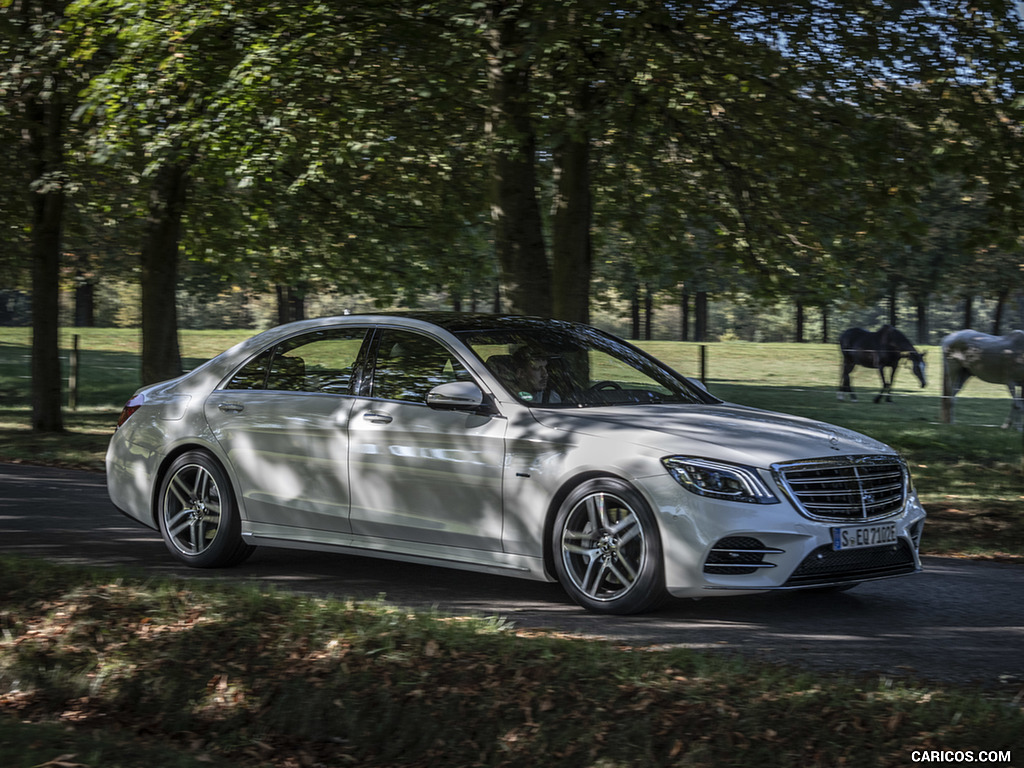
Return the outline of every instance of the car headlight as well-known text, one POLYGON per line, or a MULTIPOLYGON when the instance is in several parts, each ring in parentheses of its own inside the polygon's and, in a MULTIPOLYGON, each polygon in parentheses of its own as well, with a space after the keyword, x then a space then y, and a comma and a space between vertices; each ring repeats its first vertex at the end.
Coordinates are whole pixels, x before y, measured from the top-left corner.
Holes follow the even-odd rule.
POLYGON ((702 459, 679 456, 670 456, 661 460, 663 464, 674 479, 691 492, 706 497, 740 502, 762 504, 772 504, 780 502, 763 482, 753 468, 739 465, 721 463, 702 459))

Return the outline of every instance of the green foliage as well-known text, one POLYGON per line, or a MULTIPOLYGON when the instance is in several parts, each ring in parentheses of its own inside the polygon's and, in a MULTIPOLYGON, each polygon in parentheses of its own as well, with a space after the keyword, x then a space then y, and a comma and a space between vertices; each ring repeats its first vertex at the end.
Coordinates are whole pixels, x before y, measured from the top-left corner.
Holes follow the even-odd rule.
MULTIPOLYGON (((792 3, 783 9, 752 9, 725 3, 622 5, 592 0, 501 4, 356 2, 344 8, 290 0, 208 3, 173 0, 75 0, 66 10, 71 65, 90 76, 75 118, 88 135, 88 157, 111 166, 121 179, 138 181, 171 157, 188 157, 193 190, 183 245, 191 257, 214 264, 221 278, 263 289, 278 284, 417 296, 429 285, 461 296, 493 290, 496 269, 488 240, 494 155, 510 148, 523 129, 534 133, 540 210, 556 204, 557 155, 567 138, 584 139, 591 146, 592 237, 604 278, 617 288, 629 280, 798 296, 810 304, 889 292, 891 285, 871 276, 920 232, 921 202, 942 178, 969 178, 980 206, 961 226, 960 241, 1014 250, 1017 217, 1003 215, 1019 194, 1019 139, 1012 130, 1020 104, 1003 95, 1019 89, 1019 22, 1011 4, 994 2, 972 11, 960 6, 792 3), (528 124, 512 125, 487 84, 494 67, 519 68, 530 83, 522 92, 528 124), (515 49, 495 50, 494 31, 511 19, 517 31, 515 49)), ((80 208, 89 216, 133 217, 131 187, 104 189, 90 180, 80 208)), ((99 251, 94 236, 76 249, 99 251)))

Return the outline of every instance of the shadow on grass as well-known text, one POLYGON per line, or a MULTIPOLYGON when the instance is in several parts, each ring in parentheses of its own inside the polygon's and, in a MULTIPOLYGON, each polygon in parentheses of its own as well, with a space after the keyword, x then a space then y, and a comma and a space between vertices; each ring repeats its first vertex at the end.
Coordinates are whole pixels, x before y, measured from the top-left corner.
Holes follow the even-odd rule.
MULTIPOLYGON (((5 597, 7 634, 18 641, 0 644, 0 679, 20 676, 21 700, 0 697, 0 709, 16 710, 23 719, 62 723, 88 736, 88 727, 135 735, 150 747, 164 740, 236 761, 236 765, 527 766, 786 764, 840 764, 905 765, 911 747, 982 743, 986 749, 1005 749, 1020 741, 1020 708, 973 692, 935 686, 887 684, 680 649, 634 648, 606 642, 522 631, 492 620, 415 614, 382 604, 313 600, 244 588, 159 584, 9 559, 0 563, 0 596, 5 597)), ((154 758, 151 766, 190 765, 173 754, 154 758)))
POLYGON ((32 431, 30 422, 31 414, 29 407, 0 407, 0 461, 27 463, 103 471, 106 448, 116 424, 120 408, 85 408, 64 413, 65 433, 41 433, 32 431))

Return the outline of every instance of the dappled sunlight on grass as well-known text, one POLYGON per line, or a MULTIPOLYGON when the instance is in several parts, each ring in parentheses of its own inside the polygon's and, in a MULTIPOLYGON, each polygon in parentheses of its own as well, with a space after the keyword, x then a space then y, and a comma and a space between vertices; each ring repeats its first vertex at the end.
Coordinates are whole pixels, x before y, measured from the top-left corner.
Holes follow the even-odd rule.
MULTIPOLYGON (((990 749, 1011 747, 1023 729, 1020 705, 1006 695, 939 685, 807 672, 726 654, 706 654, 679 648, 643 648, 539 630, 520 631, 498 619, 417 614, 382 601, 355 602, 294 596, 242 586, 146 581, 8 557, 0 559, 0 718, 16 716, 22 724, 59 723, 68 734, 140 734, 143 742, 173 746, 167 757, 136 763, 155 766, 189 765, 182 756, 239 766, 354 765, 398 766, 533 765, 703 765, 776 764, 902 766, 910 749, 979 743, 990 749)), ((7 764, 23 747, 0 720, 0 764, 7 764)))
POLYGON ((92 408, 64 412, 65 433, 34 433, 29 424, 30 413, 28 408, 0 408, 0 462, 19 462, 95 470, 103 470, 106 447, 117 421, 119 409, 92 408))

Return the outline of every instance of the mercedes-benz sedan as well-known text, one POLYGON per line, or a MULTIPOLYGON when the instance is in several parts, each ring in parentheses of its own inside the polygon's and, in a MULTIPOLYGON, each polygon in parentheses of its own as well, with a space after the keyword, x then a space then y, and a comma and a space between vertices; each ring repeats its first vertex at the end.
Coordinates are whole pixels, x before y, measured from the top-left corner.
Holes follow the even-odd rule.
POLYGON ((193 567, 237 565, 258 546, 327 550, 559 582, 575 601, 594 612, 631 613, 652 609, 667 596, 700 597, 798 589, 844 589, 864 581, 915 573, 924 517, 904 462, 894 450, 863 435, 819 422, 726 403, 630 344, 589 326, 525 317, 424 313, 325 318, 284 325, 254 336, 178 379, 140 389, 125 407, 107 453, 107 478, 112 502, 129 516, 160 531, 171 554, 193 567))

